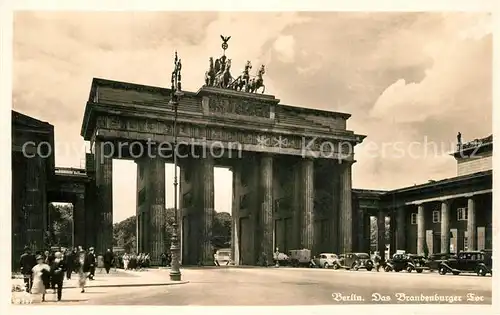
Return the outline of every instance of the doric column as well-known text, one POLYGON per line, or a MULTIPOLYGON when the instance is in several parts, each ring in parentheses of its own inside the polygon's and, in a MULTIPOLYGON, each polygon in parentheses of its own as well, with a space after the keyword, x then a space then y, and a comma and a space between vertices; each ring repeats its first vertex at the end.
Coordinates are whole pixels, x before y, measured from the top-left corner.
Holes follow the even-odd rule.
MULTIPOLYGON (((366 237, 370 238, 369 232, 367 235, 366 231, 366 227, 367 221, 366 219, 367 215, 369 220, 369 217, 365 212, 361 210, 361 206, 358 209, 358 216, 359 220, 358 224, 359 224, 357 232, 358 251, 362 252, 367 252, 366 243, 366 237)), ((368 220, 368 224, 369 226, 369 222, 368 220)))
POLYGON ((167 248, 165 242, 165 217, 166 213, 165 208, 165 163, 163 159, 158 156, 154 157, 151 157, 148 164, 149 172, 147 187, 149 210, 149 226, 147 230, 148 234, 149 246, 151 261, 154 265, 159 265, 161 261, 160 255, 165 252, 167 248))
MULTIPOLYGON (((26 222, 26 231, 21 231, 21 233, 26 233, 25 243, 34 250, 40 250, 44 249, 44 232, 48 226, 44 227, 44 216, 43 193, 40 189, 40 181, 42 180, 40 177, 40 173, 42 165, 42 160, 38 157, 33 157, 29 158, 25 158, 26 164, 26 169, 25 194, 22 209, 25 222, 26 222)), ((47 222, 49 226, 53 222, 47 222)))
POLYGON ((378 241, 377 242, 377 250, 379 253, 380 257, 385 260, 385 252, 386 246, 385 241, 386 243, 385 234, 385 225, 386 211, 382 209, 378 211, 377 218, 377 227, 378 231, 377 236, 378 241))
POLYGON ((389 232, 389 245, 390 243, 389 257, 391 258, 396 251, 396 228, 397 224, 396 221, 396 217, 397 215, 396 210, 392 209, 390 213, 389 232))
POLYGON ((200 259, 204 265, 213 265, 213 250, 211 242, 212 240, 212 226, 214 211, 214 162, 213 158, 209 153, 205 158, 201 160, 203 188, 202 193, 203 197, 203 205, 202 224, 201 228, 202 236, 200 241, 201 253, 200 259))
POLYGON ((396 250, 406 250, 406 215, 404 206, 399 206, 396 210, 396 250))
POLYGON ((84 194, 77 194, 76 198, 73 203, 73 247, 76 248, 79 246, 85 246, 85 224, 86 226, 85 217, 85 205, 84 194))
POLYGON ((303 247, 312 251, 314 250, 314 161, 311 159, 302 159, 300 165, 302 188, 302 194, 300 212, 301 210, 301 243, 303 247))
POLYGON ((97 217, 98 207, 99 201, 98 203, 97 195, 96 182, 92 180, 87 186, 85 190, 85 211, 84 216, 85 218, 83 227, 85 230, 85 239, 82 245, 84 249, 88 249, 91 246, 95 246, 96 242, 96 230, 97 226, 95 222, 97 217))
MULTIPOLYGON (((101 142, 96 142, 95 148, 96 168, 96 185, 98 201, 96 212, 95 224, 96 226, 96 239, 95 250, 96 254, 104 254, 105 251, 112 248, 113 238, 113 230, 112 213, 113 209, 112 188, 112 158, 110 158, 108 152, 101 152, 101 142)), ((89 243, 89 247, 93 246, 89 243)))
POLYGON ((362 250, 364 252, 369 253, 371 248, 371 217, 369 213, 367 213, 363 216, 363 220, 364 236, 365 236, 363 245, 362 250))
POLYGON ((419 203, 418 207, 417 220, 417 255, 424 255, 425 251, 424 249, 425 245, 425 224, 424 209, 424 205, 419 203))
POLYGON ((261 252, 266 258, 268 263, 272 263, 273 255, 273 234, 274 230, 273 217, 273 157, 269 155, 265 155, 261 157, 260 170, 260 182, 261 198, 260 213, 262 233, 261 244, 261 252))
POLYGON ((231 243, 231 252, 233 261, 235 265, 239 265, 240 261, 240 247, 239 249, 240 242, 239 238, 240 226, 240 205, 241 183, 241 166, 239 163, 234 163, 236 164, 232 169, 233 177, 232 204, 232 208, 231 243))
POLYGON ((352 251, 352 246, 353 242, 352 237, 353 232, 352 225, 353 225, 352 218, 352 174, 351 172, 352 162, 343 162, 340 168, 340 199, 339 222, 339 253, 346 253, 352 251))
POLYGON ((450 251, 450 218, 449 214, 450 210, 449 208, 450 204, 450 200, 444 200, 441 204, 441 252, 444 253, 449 253, 450 251))
POLYGON ((467 205, 468 213, 467 227, 468 237, 468 249, 469 251, 473 251, 477 249, 477 234, 476 227, 475 206, 475 202, 473 198, 474 197, 469 197, 468 200, 468 207, 467 205))

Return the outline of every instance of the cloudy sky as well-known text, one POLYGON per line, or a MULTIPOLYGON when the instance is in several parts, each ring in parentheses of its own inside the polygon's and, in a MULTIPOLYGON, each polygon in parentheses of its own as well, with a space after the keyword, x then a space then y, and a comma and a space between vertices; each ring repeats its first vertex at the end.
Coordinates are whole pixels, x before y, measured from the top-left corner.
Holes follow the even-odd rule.
MULTIPOLYGON (((194 91, 201 87, 209 56, 218 57, 221 52, 219 34, 231 36, 227 53, 233 62, 233 77, 249 59, 255 65, 263 63, 268 68, 265 77, 266 91, 280 99, 281 103, 351 113, 347 128, 368 136, 356 152, 357 162, 353 169, 353 187, 370 189, 390 189, 456 176, 455 160, 447 155, 455 144, 457 132, 462 132, 464 142, 492 134, 492 50, 491 17, 485 14, 473 13, 151 13, 74 13, 22 12, 14 15, 13 109, 53 124, 56 132, 56 165, 80 167, 86 145, 79 134, 85 105, 93 77, 169 87, 173 51, 178 50, 183 62, 183 89, 194 91)), ((126 161, 114 161, 114 222, 119 221, 135 213, 135 163, 126 161)), ((230 211, 230 172, 216 169, 216 210, 230 211)), ((167 171, 167 206, 172 205, 172 166, 167 171)))

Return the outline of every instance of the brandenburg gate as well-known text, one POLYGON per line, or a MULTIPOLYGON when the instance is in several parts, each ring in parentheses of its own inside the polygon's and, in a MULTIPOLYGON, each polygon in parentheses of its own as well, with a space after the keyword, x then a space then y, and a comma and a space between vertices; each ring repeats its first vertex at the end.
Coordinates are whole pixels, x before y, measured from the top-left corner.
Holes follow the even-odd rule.
POLYGON ((80 134, 91 144, 95 168, 95 181, 85 195, 88 215, 86 224, 94 231, 92 240, 98 253, 112 247, 112 158, 133 159, 137 165, 137 239, 139 252, 151 252, 152 261, 158 261, 160 253, 168 251, 170 240, 166 238, 165 179, 165 163, 172 163, 173 153, 177 154, 180 170, 179 205, 178 217, 180 225, 181 255, 183 265, 213 264, 212 229, 214 202, 214 167, 228 167, 232 172, 232 251, 235 264, 255 265, 263 259, 271 260, 276 246, 282 251, 301 248, 311 249, 315 253, 323 251, 340 253, 355 251, 358 243, 357 211, 353 211, 351 169, 354 162, 354 147, 365 138, 345 128, 350 114, 284 105, 275 96, 264 94, 264 66, 259 67, 256 77, 250 76, 251 62, 247 62, 241 75, 233 79, 230 73, 231 59, 226 58, 227 38, 225 38, 224 54, 214 62, 211 58, 204 85, 196 92, 185 92, 179 102, 177 117, 169 104, 170 89, 99 79, 93 80, 80 134), (177 151, 173 145, 174 139, 173 126, 175 119, 177 123, 177 151))

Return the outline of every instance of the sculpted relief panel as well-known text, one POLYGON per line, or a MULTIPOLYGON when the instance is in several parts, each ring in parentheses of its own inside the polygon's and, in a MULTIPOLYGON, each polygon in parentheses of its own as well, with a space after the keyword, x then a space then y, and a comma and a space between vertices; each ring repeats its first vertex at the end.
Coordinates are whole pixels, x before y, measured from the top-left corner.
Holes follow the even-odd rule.
POLYGON ((222 98, 210 97, 208 105, 210 113, 221 114, 230 114, 268 118, 270 117, 270 106, 266 104, 256 102, 252 102, 247 100, 242 99, 226 98, 222 98))

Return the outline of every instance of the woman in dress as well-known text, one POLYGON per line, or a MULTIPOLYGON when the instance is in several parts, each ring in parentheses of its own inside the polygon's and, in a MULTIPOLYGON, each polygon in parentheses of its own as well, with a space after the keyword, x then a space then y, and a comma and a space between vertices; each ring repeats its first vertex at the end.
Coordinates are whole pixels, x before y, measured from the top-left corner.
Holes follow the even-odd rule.
POLYGON ((129 260, 129 255, 126 253, 124 254, 122 259, 123 259, 124 270, 128 270, 129 260))
POLYGON ((85 258, 86 254, 84 250, 80 250, 77 262, 77 269, 79 277, 79 281, 78 282, 81 289, 81 293, 85 293, 85 286, 87 277, 87 273, 84 269, 85 262, 85 258))
POLYGON ((37 254, 36 258, 37 264, 32 268, 33 280, 33 285, 31 291, 32 294, 41 295, 42 302, 45 301, 45 296, 46 290, 50 285, 50 269, 49 265, 45 264, 44 260, 45 260, 43 256, 37 254))

